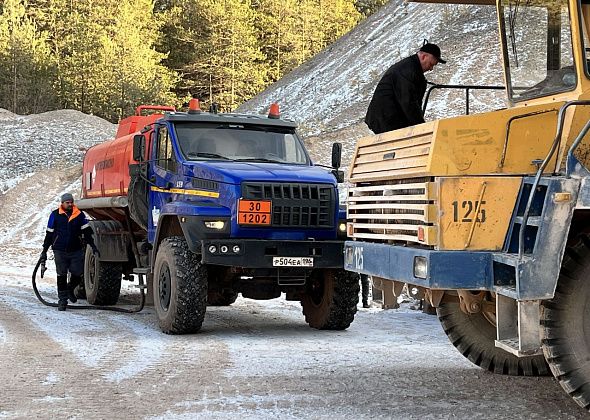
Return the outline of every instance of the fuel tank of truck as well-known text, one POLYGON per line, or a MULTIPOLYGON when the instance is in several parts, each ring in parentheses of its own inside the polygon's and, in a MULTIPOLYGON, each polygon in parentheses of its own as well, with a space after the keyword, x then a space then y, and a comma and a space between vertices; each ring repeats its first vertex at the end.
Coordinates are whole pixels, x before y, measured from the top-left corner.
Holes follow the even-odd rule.
POLYGON ((149 106, 143 105, 136 108, 135 115, 123 119, 119 124, 115 138, 92 147, 87 151, 83 163, 82 192, 83 198, 93 198, 119 196, 127 195, 130 180, 129 165, 137 162, 133 158, 133 139, 135 135, 140 133, 145 127, 152 124, 163 116, 162 111, 175 111, 174 107, 158 106, 149 106), (145 110, 157 112, 150 115, 141 115, 145 110))

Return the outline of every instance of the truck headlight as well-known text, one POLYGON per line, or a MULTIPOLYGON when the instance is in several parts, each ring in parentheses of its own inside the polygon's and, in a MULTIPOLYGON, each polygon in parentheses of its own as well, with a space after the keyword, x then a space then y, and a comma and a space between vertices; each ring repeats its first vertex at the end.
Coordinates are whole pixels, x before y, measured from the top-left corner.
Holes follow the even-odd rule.
POLYGON ((428 274, 428 266, 426 257, 421 256, 417 256, 415 257, 414 258, 414 277, 424 279, 426 279, 428 274))
POLYGON ((219 230, 223 230, 225 226, 225 222, 223 221, 205 221, 204 223, 207 228, 212 229, 219 230))
POLYGON ((346 222, 340 222, 338 228, 340 233, 345 233, 346 231, 346 222))

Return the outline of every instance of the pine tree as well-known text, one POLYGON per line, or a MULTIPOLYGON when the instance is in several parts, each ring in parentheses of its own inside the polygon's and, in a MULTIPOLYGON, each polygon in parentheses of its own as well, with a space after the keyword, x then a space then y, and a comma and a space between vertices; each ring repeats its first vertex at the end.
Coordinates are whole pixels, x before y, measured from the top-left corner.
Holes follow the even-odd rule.
POLYGON ((360 13, 365 17, 369 16, 377 11, 381 7, 390 0, 355 0, 355 6, 359 13, 360 13))
POLYGON ((208 102, 218 102, 224 110, 231 110, 260 91, 266 84, 266 70, 264 64, 264 56, 259 49, 254 24, 255 15, 249 0, 208 0, 194 1, 177 1, 167 12, 167 22, 163 25, 171 29, 170 35, 162 43, 171 48, 167 64, 172 65, 183 74, 177 92, 181 95, 193 94, 208 102), (179 51, 188 52, 180 55, 179 51))
POLYGON ((131 114, 136 106, 141 103, 159 103, 171 105, 176 105, 176 99, 170 91, 176 81, 176 74, 165 67, 161 63, 166 56, 155 51, 154 45, 159 35, 157 23, 152 19, 146 18, 146 11, 153 10, 153 2, 149 0, 129 0, 122 2, 116 1, 114 6, 117 18, 113 25, 109 28, 110 36, 103 36, 100 40, 100 58, 103 76, 97 83, 98 106, 95 112, 113 119, 131 114))
POLYGON ((3 11, 0 17, 0 106, 7 108, 14 112, 22 114, 42 111, 53 105, 54 97, 51 85, 53 74, 53 62, 46 44, 46 34, 38 31, 35 22, 26 14, 27 6, 26 0, 5 0, 3 4, 3 11))
MULTIPOLYGON (((307 58, 304 41, 298 35, 298 21, 303 20, 299 14, 299 2, 295 0, 285 0, 280 2, 269 0, 259 0, 256 4, 256 9, 258 16, 256 20, 257 28, 260 35, 262 52, 267 56, 267 64, 270 70, 270 78, 272 82, 276 81, 307 58)), ((315 6, 312 1, 302 1, 305 6, 305 20, 309 19, 316 14, 315 6)), ((322 29, 316 28, 310 23, 305 26, 306 30, 316 31, 322 29)))
POLYGON ((261 49, 267 57, 271 77, 271 81, 275 81, 319 52, 336 39, 354 27, 361 17, 360 13, 356 10, 352 0, 285 0, 281 2, 270 0, 258 0, 254 5, 259 16, 256 21, 257 28, 260 34, 261 49))
POLYGON ((106 117, 113 121, 132 112, 140 102, 174 104, 186 99, 190 93, 206 100, 221 103, 223 110, 231 110, 323 49, 354 26, 362 16, 358 9, 374 8, 385 0, 222 0, 0 0, 0 106, 23 113, 59 108, 72 108, 106 117))
POLYGON ((164 102, 172 104, 176 101, 170 92, 175 80, 175 75, 161 64, 164 55, 157 53, 153 47, 159 35, 157 24, 152 17, 153 4, 152 0, 78 0, 74 2, 69 0, 55 0, 40 13, 47 28, 51 50, 57 59, 57 72, 56 85, 61 107, 77 109, 83 112, 99 115, 115 122, 121 117, 132 113, 135 106, 142 102, 164 102))

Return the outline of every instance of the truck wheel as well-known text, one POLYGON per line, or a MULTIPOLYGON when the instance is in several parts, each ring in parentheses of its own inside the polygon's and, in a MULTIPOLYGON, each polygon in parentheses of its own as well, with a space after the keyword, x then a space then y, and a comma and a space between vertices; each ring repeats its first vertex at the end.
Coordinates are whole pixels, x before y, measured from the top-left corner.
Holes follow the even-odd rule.
POLYGON ((181 237, 170 237, 163 240, 158 249, 155 262, 153 283, 154 297, 154 303, 161 330, 166 333, 177 334, 194 333, 200 329, 204 319, 207 303, 207 292, 208 284, 206 267, 200 263, 198 256, 191 252, 185 239, 181 237))
POLYGON ((225 289, 221 291, 210 291, 208 294, 208 306, 229 306, 235 302, 238 296, 238 292, 230 290, 225 289))
POLYGON ((590 331, 590 288, 587 283, 590 273, 590 239, 586 236, 582 236, 577 244, 567 248, 563 261, 560 277, 557 284, 556 292, 553 299, 543 302, 541 319, 543 351, 553 374, 567 393, 582 407, 590 410, 590 331))
POLYGON ((542 355, 520 358, 501 349, 495 347, 496 332, 495 315, 482 312, 474 314, 467 314, 462 311, 458 302, 443 302, 437 309, 437 314, 443 328, 452 344, 468 359, 476 365, 493 373, 518 376, 544 376, 549 374, 547 363, 542 355))
POLYGON ((358 274, 338 269, 313 271, 306 285, 306 290, 303 295, 301 303, 306 322, 313 328, 328 330, 343 330, 349 327, 354 319, 358 304, 360 287, 358 274))
POLYGON ((95 305, 113 305, 117 303, 120 294, 122 274, 122 263, 117 263, 100 261, 94 254, 89 246, 86 248, 84 270, 84 288, 88 303, 95 305))

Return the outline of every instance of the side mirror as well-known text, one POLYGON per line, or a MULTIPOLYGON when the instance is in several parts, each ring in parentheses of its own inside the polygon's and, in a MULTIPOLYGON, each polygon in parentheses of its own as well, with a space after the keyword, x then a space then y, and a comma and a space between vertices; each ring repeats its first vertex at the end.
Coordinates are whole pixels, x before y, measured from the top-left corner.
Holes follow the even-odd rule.
POLYGON ((134 136, 133 141, 133 159, 138 162, 143 162, 145 159, 145 136, 142 134, 138 134, 134 136))
POLYGON ((344 172, 333 168, 332 173, 335 176, 337 183, 343 183, 344 181, 344 172))
POLYGON ((332 147, 332 167, 337 170, 339 169, 341 165, 342 147, 341 143, 335 142, 332 147))

